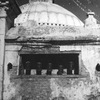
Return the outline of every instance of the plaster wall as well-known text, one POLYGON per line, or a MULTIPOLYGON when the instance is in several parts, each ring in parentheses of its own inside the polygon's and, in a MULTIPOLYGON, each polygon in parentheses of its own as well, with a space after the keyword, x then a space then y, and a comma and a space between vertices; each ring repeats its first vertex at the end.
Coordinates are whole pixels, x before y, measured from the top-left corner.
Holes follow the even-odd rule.
POLYGON ((79 63, 80 69, 80 73, 82 77, 74 78, 76 77, 71 78, 60 76, 42 77, 32 76, 34 77, 28 76, 29 77, 23 76, 18 76, 17 72, 18 72, 19 61, 20 57, 17 51, 21 49, 21 46, 6 45, 5 62, 5 72, 4 83, 5 87, 4 94, 4 100, 44 100, 48 100, 46 99, 53 100, 59 100, 63 99, 64 100, 100 100, 100 81, 99 74, 100 73, 96 74, 95 68, 98 62, 99 64, 100 60, 100 47, 97 45, 72 45, 60 46, 59 50, 62 52, 65 51, 67 52, 72 51, 80 51, 80 59, 79 63), (7 71, 7 65, 10 61, 13 65, 13 68, 9 71, 7 71), (13 78, 11 77, 14 76, 13 78))

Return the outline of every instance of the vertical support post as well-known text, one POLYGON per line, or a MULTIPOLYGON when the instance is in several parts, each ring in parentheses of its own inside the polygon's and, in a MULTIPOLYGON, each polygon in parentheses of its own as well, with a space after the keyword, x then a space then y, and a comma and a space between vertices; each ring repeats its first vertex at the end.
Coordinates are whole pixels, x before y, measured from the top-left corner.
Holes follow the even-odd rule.
POLYGON ((7 15, 5 9, 7 8, 5 7, 6 3, 3 3, 3 5, 0 1, 0 100, 3 100, 3 96, 4 86, 3 82, 4 84, 4 68, 5 54, 5 40, 6 26, 6 17, 7 15))

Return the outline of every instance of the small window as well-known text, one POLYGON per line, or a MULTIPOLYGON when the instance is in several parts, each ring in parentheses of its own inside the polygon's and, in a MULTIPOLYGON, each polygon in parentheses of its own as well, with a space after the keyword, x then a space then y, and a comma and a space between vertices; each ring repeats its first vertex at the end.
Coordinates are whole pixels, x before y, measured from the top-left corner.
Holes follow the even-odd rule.
POLYGON ((53 25, 53 23, 50 24, 53 25))
POLYGON ((49 25, 49 23, 46 24, 49 25))
POLYGON ((61 24, 58 25, 61 26, 61 24))
POLYGON ((37 23, 40 25, 41 25, 41 23, 37 23))
POLYGON ((17 24, 20 26, 20 23, 17 24))

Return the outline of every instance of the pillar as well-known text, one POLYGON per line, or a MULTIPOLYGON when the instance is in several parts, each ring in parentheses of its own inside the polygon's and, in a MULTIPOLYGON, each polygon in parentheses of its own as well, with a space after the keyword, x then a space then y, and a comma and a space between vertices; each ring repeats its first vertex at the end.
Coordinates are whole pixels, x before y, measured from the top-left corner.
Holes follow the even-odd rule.
POLYGON ((0 100, 3 100, 3 89, 4 85, 3 87, 4 73, 4 66, 5 52, 5 40, 6 26, 6 15, 7 17, 6 10, 7 9, 6 4, 9 2, 1 3, 0 1, 0 100))

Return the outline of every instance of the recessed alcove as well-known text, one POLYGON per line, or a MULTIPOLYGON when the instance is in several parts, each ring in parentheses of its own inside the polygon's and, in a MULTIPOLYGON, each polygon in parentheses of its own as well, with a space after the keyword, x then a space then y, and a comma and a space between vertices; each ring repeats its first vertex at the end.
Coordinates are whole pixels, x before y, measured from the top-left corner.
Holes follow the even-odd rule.
POLYGON ((60 65, 62 66, 66 74, 63 75, 70 75, 74 74, 75 75, 79 75, 79 53, 59 53, 61 54, 57 53, 59 54, 20 54, 21 59, 22 57, 21 62, 23 66, 23 69, 26 70, 26 66, 25 68, 26 65, 25 65, 28 60, 30 63, 30 69, 32 70, 36 70, 37 68, 37 63, 41 63, 41 67, 43 71, 44 70, 43 76, 44 75, 48 67, 49 63, 53 64, 52 65, 52 74, 53 74, 57 75, 57 71, 58 71, 60 65), (71 66, 70 63, 72 62, 73 64, 73 69, 71 69, 75 71, 71 73, 69 71, 71 66))

